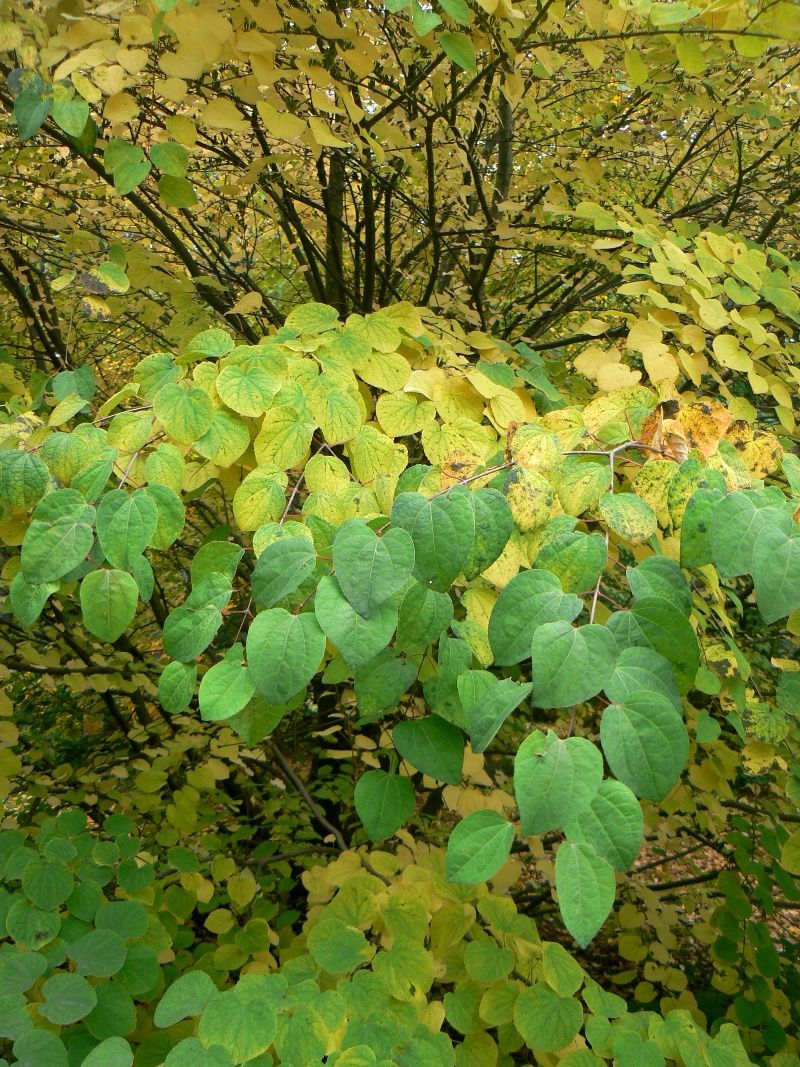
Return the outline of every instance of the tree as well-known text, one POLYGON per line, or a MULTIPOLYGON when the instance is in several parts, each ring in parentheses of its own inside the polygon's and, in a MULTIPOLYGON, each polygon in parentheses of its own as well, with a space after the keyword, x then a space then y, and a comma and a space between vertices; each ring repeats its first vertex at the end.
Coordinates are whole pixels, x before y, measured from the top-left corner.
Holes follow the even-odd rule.
POLYGON ((797 1062, 797 970, 788 926, 800 900, 797 799, 800 462, 794 441, 800 277, 793 255, 797 6, 576 5, 355 8, 162 3, 152 8, 65 12, 11 6, 0 31, 7 71, 4 297, 8 309, 0 461, 0 532, 6 601, 0 764, 9 811, 0 839, 5 944, 0 948, 1 1036, 18 1063, 152 1064, 427 1064, 797 1062))

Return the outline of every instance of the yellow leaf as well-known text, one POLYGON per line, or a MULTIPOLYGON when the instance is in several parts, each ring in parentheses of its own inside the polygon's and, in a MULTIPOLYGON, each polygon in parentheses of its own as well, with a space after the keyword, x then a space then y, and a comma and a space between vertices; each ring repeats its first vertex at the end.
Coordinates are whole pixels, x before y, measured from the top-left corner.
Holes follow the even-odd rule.
POLYGON ((732 420, 731 414, 723 404, 714 400, 708 400, 689 405, 679 410, 675 419, 683 429, 690 447, 698 449, 706 457, 713 455, 732 420))
POLYGON ((517 526, 523 533, 544 525, 554 514, 555 496, 553 487, 542 475, 516 467, 512 469, 507 478, 504 491, 517 526))
POLYGON ((713 338, 712 347, 717 360, 724 366, 737 371, 747 371, 751 365, 751 358, 747 352, 742 349, 737 338, 732 334, 719 334, 713 338))
POLYGON ((207 125, 217 129, 222 129, 243 131, 248 128, 248 124, 245 120, 243 115, 232 101, 222 97, 218 97, 211 101, 206 107, 202 114, 202 121, 207 125))
POLYGON ((435 418, 435 406, 428 400, 419 401, 414 395, 404 392, 387 392, 381 394, 376 403, 376 416, 383 430, 388 436, 393 438, 418 433, 435 418))
POLYGON ((287 470, 301 465, 308 453, 314 430, 314 423, 303 418, 294 407, 287 405, 275 405, 266 415, 260 432, 254 443, 255 454, 259 464, 283 470, 287 470))
POLYGON ((258 311, 261 307, 263 303, 263 298, 261 294, 257 292, 248 292, 238 299, 236 303, 231 307, 229 313, 248 314, 258 311))
POLYGON ((394 474, 399 476, 408 461, 408 453, 406 447, 393 441, 372 425, 363 426, 353 439, 346 444, 345 448, 355 477, 362 485, 369 486, 379 475, 394 474))
POLYGON ((326 122, 320 118, 311 115, 308 121, 311 135, 316 143, 319 147, 325 147, 344 148, 348 147, 348 142, 334 134, 326 122))
POLYGON ((260 100, 257 104, 258 113, 269 135, 277 139, 293 141, 299 139, 306 130, 306 121, 286 111, 279 111, 266 101, 260 100))

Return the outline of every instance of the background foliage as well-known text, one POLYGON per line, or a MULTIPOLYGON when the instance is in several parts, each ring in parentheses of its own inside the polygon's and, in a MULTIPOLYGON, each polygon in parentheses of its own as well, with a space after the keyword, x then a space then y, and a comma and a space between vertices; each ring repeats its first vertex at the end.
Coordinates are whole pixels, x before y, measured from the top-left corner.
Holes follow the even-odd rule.
POLYGON ((330 1064, 410 1067, 539 1064, 797 1064, 800 991, 796 958, 800 863, 798 730, 800 597, 799 482, 795 416, 798 341, 796 4, 468 4, 360 6, 159 3, 139 6, 5 5, 0 23, 2 165, 0 511, 4 604, 0 772, 6 806, 0 842, 0 1055, 23 1064, 330 1064))

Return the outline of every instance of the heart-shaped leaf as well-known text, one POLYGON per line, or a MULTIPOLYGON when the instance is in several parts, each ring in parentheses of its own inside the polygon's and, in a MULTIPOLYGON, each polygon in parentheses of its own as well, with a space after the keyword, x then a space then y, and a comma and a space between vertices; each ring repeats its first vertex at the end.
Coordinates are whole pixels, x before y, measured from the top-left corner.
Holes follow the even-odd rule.
POLYGON ((546 736, 537 730, 524 740, 517 753, 514 764, 514 788, 521 819, 521 830, 524 835, 545 833, 563 826, 568 820, 576 818, 589 806, 599 787, 603 776, 603 761, 599 749, 587 739, 573 736, 561 741, 551 730, 546 736))
POLYGON ((603 714, 600 729, 600 738, 604 754, 614 775, 631 788, 637 796, 653 800, 660 800, 668 793, 680 776, 688 756, 689 738, 682 717, 668 698, 650 690, 641 690, 627 696, 624 704, 610 705, 603 714))
POLYGON ((393 742, 401 757, 411 763, 414 768, 435 779, 456 785, 460 782, 464 753, 464 739, 460 730, 437 715, 430 715, 423 718, 403 721, 397 724, 392 733, 393 742))
POLYGON ((451 833, 447 847, 446 876, 451 882, 473 884, 488 880, 499 870, 508 857, 514 837, 514 827, 496 811, 486 809, 472 812, 459 822, 451 833))
POLYGON ((495 603, 489 620, 488 633, 495 663, 502 666, 522 662, 531 656, 531 643, 534 632, 540 625, 558 621, 571 622, 583 609, 583 602, 574 594, 565 594, 557 577, 548 571, 537 569, 519 573, 506 585, 495 603))
POLYGON ((569 707, 587 700, 602 690, 611 677, 618 650, 614 637, 607 627, 591 624, 576 628, 564 621, 543 624, 533 633, 532 645, 533 702, 537 707, 548 708, 569 707))
POLYGON ((327 576, 320 581, 315 598, 315 612, 319 625, 350 667, 356 668, 372 659, 387 646, 396 628, 398 616, 397 608, 393 601, 388 600, 379 605, 368 619, 361 616, 344 596, 335 578, 327 576))
POLYGON ((333 541, 332 556, 339 587, 352 606, 362 617, 369 618, 378 607, 392 596, 412 574, 415 558, 413 541, 406 531, 399 528, 390 529, 380 538, 372 529, 360 522, 349 522, 339 529, 333 541))
POLYGON ((566 927, 582 948, 586 947, 596 934, 611 911, 615 895, 615 882, 613 869, 607 861, 597 856, 589 845, 564 842, 558 849, 555 866, 556 884, 560 911, 566 927))
POLYGON ((772 526, 765 526, 759 533, 754 545, 752 570, 755 583, 757 605, 765 622, 772 623, 788 615, 800 606, 800 536, 789 537, 782 529, 772 526))

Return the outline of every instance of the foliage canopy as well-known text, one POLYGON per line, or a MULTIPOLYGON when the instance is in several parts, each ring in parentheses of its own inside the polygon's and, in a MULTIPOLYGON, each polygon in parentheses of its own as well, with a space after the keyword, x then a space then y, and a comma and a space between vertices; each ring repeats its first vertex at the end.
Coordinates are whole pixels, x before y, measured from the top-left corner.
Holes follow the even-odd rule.
POLYGON ((0 1055, 21 1064, 409 1067, 799 1063, 800 980, 789 922, 800 901, 800 661, 800 470, 796 434, 800 268, 796 246, 797 4, 463 3, 360 5, 173 3, 36 7, 7 0, 1 23, 3 187, 0 533, 5 628, 0 640, 0 782, 8 804, 0 836, 0 1055))

